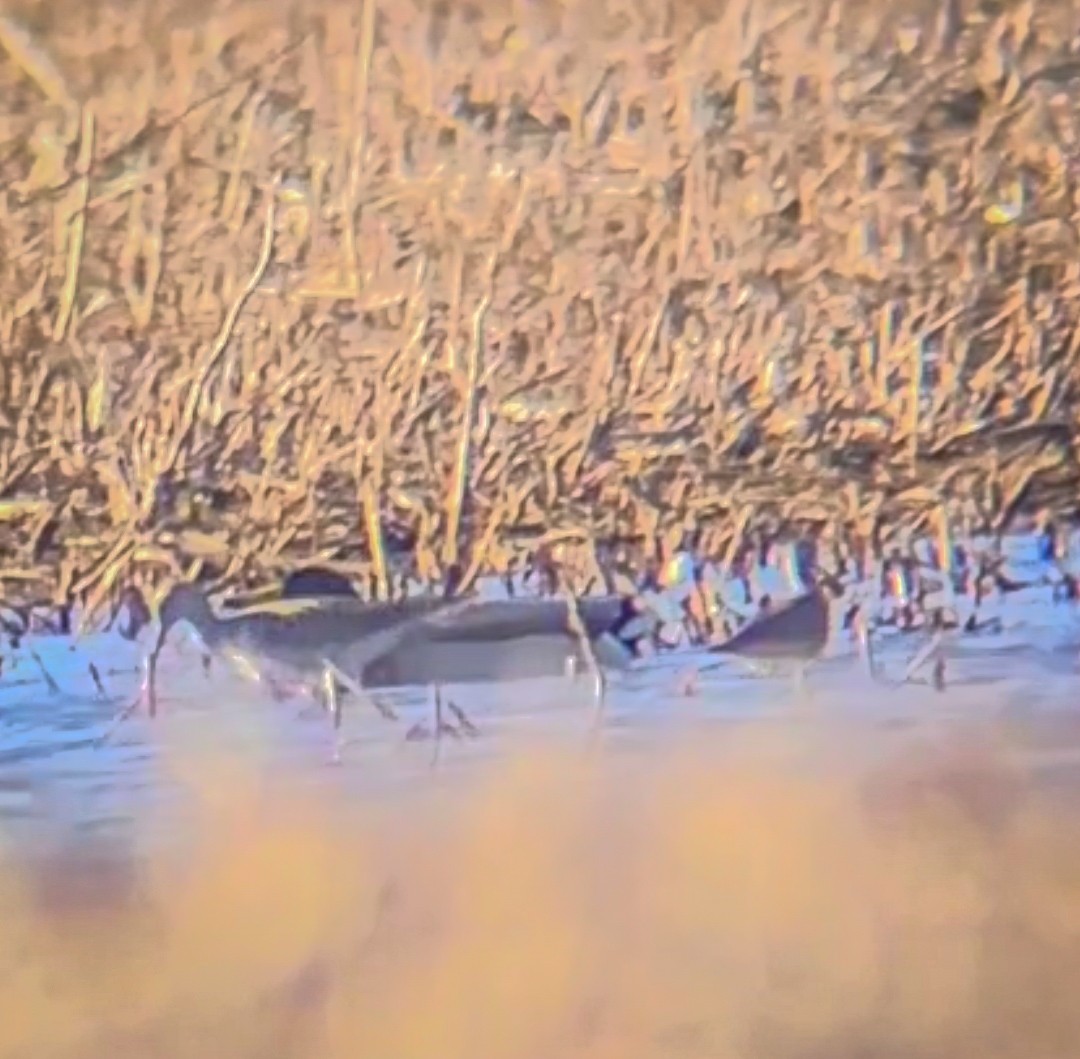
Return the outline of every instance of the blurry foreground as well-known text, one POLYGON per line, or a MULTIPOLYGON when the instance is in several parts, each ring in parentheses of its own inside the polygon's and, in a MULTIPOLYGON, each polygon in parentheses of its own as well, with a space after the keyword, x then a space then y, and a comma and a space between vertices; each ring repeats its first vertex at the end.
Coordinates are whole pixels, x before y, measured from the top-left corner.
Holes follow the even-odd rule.
POLYGON ((196 754, 175 762, 180 775, 194 778, 204 811, 194 848, 106 862, 79 852, 70 863, 4 866, 0 919, 0 1057, 208 1057, 473 1057, 646 1056, 879 1057, 968 1056, 1060 1059, 1074 1053, 1080 1034, 1080 851, 1075 814, 1061 810, 1061 787, 1039 779, 1009 742, 971 731, 932 736, 926 726, 869 747, 856 733, 794 724, 739 737, 734 731, 642 755, 543 750, 456 775, 442 770, 409 799, 339 805, 276 795, 264 776, 196 754))

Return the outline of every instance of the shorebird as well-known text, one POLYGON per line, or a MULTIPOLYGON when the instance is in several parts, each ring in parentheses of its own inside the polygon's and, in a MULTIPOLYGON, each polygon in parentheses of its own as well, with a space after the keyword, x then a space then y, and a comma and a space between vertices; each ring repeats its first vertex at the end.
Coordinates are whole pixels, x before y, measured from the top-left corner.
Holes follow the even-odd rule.
POLYGON ((794 668, 797 686, 801 689, 806 668, 821 655, 828 641, 830 629, 830 603, 821 589, 816 589, 803 596, 780 603, 773 603, 757 617, 741 628, 725 641, 709 648, 709 653, 735 656, 759 668, 794 668))
MULTIPOLYGON (((427 622, 412 629, 406 641, 370 665, 364 673, 364 686, 384 688, 427 684, 478 683, 558 675, 587 665, 580 634, 573 634, 569 600, 552 597, 520 597, 509 594, 506 599, 474 599, 471 605, 457 612, 455 621, 444 624, 427 622)), ((596 661, 605 668, 624 668, 633 656, 633 643, 653 630, 660 620, 648 602, 612 593, 603 597, 584 597, 574 604, 596 661)), ((281 599, 336 597, 359 598, 348 580, 339 574, 319 568, 308 568, 291 573, 282 584, 281 599)))
POLYGON ((322 686, 336 728, 340 728, 339 685, 363 694, 357 680, 368 664, 395 646, 411 623, 469 605, 470 600, 452 601, 430 597, 418 597, 397 602, 367 603, 346 595, 280 599, 219 616, 198 586, 183 582, 173 587, 159 604, 159 634, 148 659, 147 686, 151 716, 156 712, 156 665, 172 626, 184 621, 194 629, 206 655, 222 654, 250 676, 287 679, 322 686))
POLYGON ((411 685, 434 685, 437 737, 442 731, 440 685, 458 682, 489 682, 526 677, 562 675, 582 664, 593 671, 599 703, 605 694, 603 669, 629 667, 633 654, 613 632, 625 607, 622 598, 488 600, 473 598, 416 597, 395 602, 368 603, 347 595, 281 599, 219 616, 203 593, 193 584, 178 584, 166 595, 159 608, 160 631, 147 661, 146 688, 151 716, 156 713, 156 675, 158 658, 171 628, 181 621, 193 627, 205 654, 225 656, 250 677, 271 682, 281 680, 320 690, 337 734, 341 727, 340 687, 363 698, 377 688, 411 685))
MULTIPOLYGON (((837 580, 822 574, 813 588, 798 597, 780 602, 771 602, 754 618, 724 641, 708 648, 709 653, 736 657, 757 671, 787 670, 793 673, 798 694, 803 695, 806 669, 823 656, 829 640, 832 624, 832 602, 844 596, 843 587, 837 580)), ((860 605, 856 602, 851 607, 849 613, 863 659, 872 677, 877 676, 865 622, 862 617, 860 605)), ((719 667, 724 663, 716 662, 701 668, 698 673, 719 667)))
POLYGON ((632 658, 631 650, 618 634, 626 610, 622 597, 608 596, 575 601, 557 598, 476 599, 445 622, 423 621, 411 627, 399 643, 365 667, 364 684, 369 687, 394 687, 429 684, 479 683, 560 675, 595 665, 598 670, 627 668, 632 658), (582 628, 574 632, 575 611, 582 628))

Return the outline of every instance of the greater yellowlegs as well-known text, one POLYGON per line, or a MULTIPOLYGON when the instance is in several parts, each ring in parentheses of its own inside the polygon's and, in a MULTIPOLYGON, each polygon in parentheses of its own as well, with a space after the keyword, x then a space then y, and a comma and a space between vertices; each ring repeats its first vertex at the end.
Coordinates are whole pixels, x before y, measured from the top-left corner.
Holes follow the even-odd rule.
POLYGON ((797 686, 801 692, 806 668, 821 656, 828 642, 830 631, 830 603, 823 590, 818 588, 800 597, 778 603, 772 603, 755 618, 738 630, 725 641, 709 648, 710 653, 736 656, 758 667, 789 669, 793 671, 797 686))
MULTIPOLYGON (((843 586, 834 578, 820 574, 813 588, 796 597, 777 602, 771 601, 752 619, 724 641, 708 648, 709 653, 736 657, 757 670, 790 672, 794 678, 798 695, 803 695, 806 669, 823 656, 828 646, 833 626, 832 611, 834 602, 844 597, 843 586)), ((860 654, 872 678, 877 676, 868 633, 859 602, 854 602, 847 613, 848 620, 856 635, 860 654)), ((715 669, 721 662, 702 667, 699 672, 715 669)))
POLYGON ((454 613, 453 620, 417 622, 395 646, 372 661, 364 670, 364 684, 371 687, 486 682, 554 676, 587 668, 594 662, 602 669, 626 668, 632 659, 630 649, 614 634, 625 608, 620 597, 585 598, 573 603, 566 599, 547 597, 519 597, 511 599, 478 599, 454 613), (574 610, 583 628, 574 632, 574 610))
POLYGON ((341 725, 337 691, 339 684, 361 694, 358 681, 367 665, 398 644, 410 624, 446 611, 469 606, 470 600, 452 601, 430 597, 419 597, 393 602, 368 603, 345 595, 282 599, 268 602, 220 616, 197 586, 185 583, 174 586, 160 603, 158 637, 148 659, 147 686, 151 715, 156 711, 156 665, 171 627, 184 621, 194 629, 206 653, 224 655, 249 674, 321 685, 336 727, 341 725))
POLYGON ((603 669, 628 667, 632 652, 611 633, 624 603, 617 597, 584 600, 521 598, 512 600, 450 599, 426 596, 372 604, 347 595, 279 599, 220 616, 197 586, 182 583, 170 590, 159 607, 159 634, 147 661, 146 691, 151 715, 156 712, 156 678, 158 658, 172 627, 183 621, 194 630, 206 655, 223 655, 253 678, 320 688, 337 733, 341 728, 340 687, 364 698, 375 688, 408 685, 434 685, 436 700, 436 736, 442 731, 440 686, 451 683, 484 682, 562 674, 583 666, 593 670, 599 702, 604 701, 603 669))

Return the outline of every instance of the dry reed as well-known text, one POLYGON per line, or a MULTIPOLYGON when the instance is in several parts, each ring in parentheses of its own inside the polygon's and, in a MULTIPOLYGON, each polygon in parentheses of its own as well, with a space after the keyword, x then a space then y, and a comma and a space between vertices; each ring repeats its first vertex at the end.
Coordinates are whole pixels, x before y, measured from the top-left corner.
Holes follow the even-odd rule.
POLYGON ((12 0, 0 21, 0 586, 8 595, 103 598, 116 585, 200 573, 235 584, 311 559, 371 573, 378 592, 391 591, 393 557, 404 547, 424 577, 460 557, 471 576, 556 532, 595 542, 690 526, 720 528, 719 549, 741 515, 918 529, 946 502, 958 526, 1001 529, 1027 505, 1072 509, 1077 488, 1078 238, 1077 12, 1066 0, 924 3, 572 0, 473 4, 127 0, 92 5, 12 0))

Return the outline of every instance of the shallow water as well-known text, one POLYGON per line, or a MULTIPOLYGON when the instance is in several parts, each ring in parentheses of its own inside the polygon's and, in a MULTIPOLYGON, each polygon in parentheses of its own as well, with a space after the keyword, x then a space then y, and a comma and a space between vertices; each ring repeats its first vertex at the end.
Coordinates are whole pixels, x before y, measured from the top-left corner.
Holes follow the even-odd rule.
MULTIPOLYGON (((787 679, 749 676, 734 662, 701 675, 695 695, 679 693, 683 673, 704 655, 673 651, 614 679, 599 719, 586 679, 452 689, 480 735, 434 744, 404 739, 409 726, 432 715, 423 691, 394 695, 395 724, 356 704, 347 708, 342 763, 333 765, 327 718, 302 701, 275 702, 219 665, 207 680, 194 649, 180 640, 162 656, 160 716, 135 715, 98 745, 139 684, 139 647, 108 636, 32 644, 61 689, 54 695, 25 653, 0 686, 0 1059, 250 1056, 266 1059, 585 1057, 744 1056, 748 1059, 985 1056, 989 1059, 1061 1059, 1078 1040, 1080 845, 1080 705, 1075 694, 1080 627, 1075 611, 1036 589, 999 607, 1003 630, 951 644, 947 691, 873 684, 844 636, 808 677, 808 696, 797 700, 787 679), (87 668, 95 660, 108 695, 100 700, 87 668)), ((921 638, 883 634, 875 649, 886 675, 899 676, 921 638)))
MULTIPOLYGON (((838 634, 827 656, 809 676, 809 701, 794 708, 788 679, 750 674, 734 660, 700 675, 693 696, 680 690, 684 672, 713 658, 688 649, 659 655, 612 679, 596 739, 596 714, 589 679, 514 682, 503 686, 457 687, 449 693, 481 731, 475 740, 442 740, 435 769, 433 743, 404 739, 412 724, 431 721, 432 704, 420 688, 387 697, 400 716, 393 724, 362 704, 348 704, 345 727, 347 741, 340 766, 331 764, 332 741, 325 715, 304 699, 276 702, 219 664, 207 678, 194 648, 181 639, 162 656, 162 712, 154 721, 139 713, 120 725, 102 746, 113 716, 136 695, 142 648, 112 635, 90 635, 77 643, 45 636, 29 642, 61 689, 50 693, 35 660, 23 649, 0 677, 0 833, 12 849, 46 847, 54 843, 166 840, 181 833, 188 809, 187 782, 177 776, 177 760, 198 751, 256 768, 278 788, 321 791, 335 800, 404 795, 536 744, 597 748, 641 758, 657 740, 713 740, 737 729, 792 729, 838 723, 853 737, 887 742, 928 726, 993 722, 1047 727, 1080 710, 1074 691, 1080 652, 1080 614, 1073 605, 1051 603, 1049 588, 1033 588, 990 606, 1003 625, 1000 631, 954 639, 949 648, 948 691, 939 695, 917 685, 887 689, 870 681, 848 636, 838 634), (102 699, 88 673, 91 659, 102 674, 107 696, 102 699)), ((921 636, 883 633, 875 636, 877 662, 886 674, 897 677, 923 641, 921 636)), ((1032 560, 1021 553, 1012 560, 1021 577, 1032 560)))

